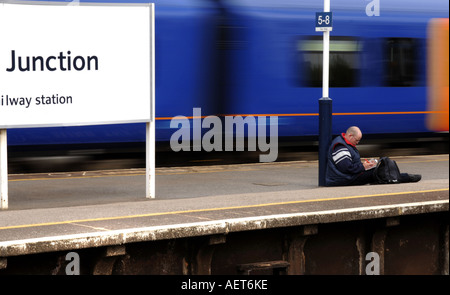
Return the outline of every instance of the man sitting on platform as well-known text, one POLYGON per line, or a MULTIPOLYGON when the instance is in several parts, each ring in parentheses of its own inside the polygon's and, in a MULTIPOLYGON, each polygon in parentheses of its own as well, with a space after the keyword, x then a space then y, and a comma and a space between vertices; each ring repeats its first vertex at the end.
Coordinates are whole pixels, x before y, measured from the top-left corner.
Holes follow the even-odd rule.
MULTIPOLYGON (((352 125, 348 130, 337 137, 333 140, 329 149, 328 154, 326 177, 326 186, 361 185, 371 183, 376 183, 374 172, 377 165, 375 161, 367 161, 361 162, 359 151, 356 146, 360 141, 362 137, 362 131, 357 127, 352 125)), ((413 182, 417 182, 421 180, 421 175, 410 174, 406 173, 400 173, 400 183, 413 182)))

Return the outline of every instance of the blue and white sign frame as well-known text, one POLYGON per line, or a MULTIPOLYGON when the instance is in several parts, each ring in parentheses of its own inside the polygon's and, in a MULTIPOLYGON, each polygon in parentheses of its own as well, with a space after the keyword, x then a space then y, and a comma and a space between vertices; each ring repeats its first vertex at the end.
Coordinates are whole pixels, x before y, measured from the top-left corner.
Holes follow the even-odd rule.
POLYGON ((126 4, 79 3, 26 1, 0 0, 0 209, 8 209, 7 129, 18 128, 111 124, 145 122, 147 138, 146 181, 146 198, 155 198, 155 64, 154 3, 126 4))

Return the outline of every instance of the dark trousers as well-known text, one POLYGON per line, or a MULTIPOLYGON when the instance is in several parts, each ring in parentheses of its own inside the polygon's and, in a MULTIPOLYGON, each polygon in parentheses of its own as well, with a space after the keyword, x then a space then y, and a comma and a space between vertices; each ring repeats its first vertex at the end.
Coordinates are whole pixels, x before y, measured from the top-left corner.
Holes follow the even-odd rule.
POLYGON ((362 185, 372 183, 376 183, 376 180, 374 174, 375 169, 369 169, 371 170, 367 170, 359 174, 357 178, 352 181, 349 185, 362 185))
MULTIPOLYGON (((361 173, 356 179, 352 181, 349 185, 357 185, 372 184, 376 184, 377 182, 376 177, 375 179, 374 173, 375 169, 370 169, 372 170, 367 170, 361 173)), ((408 174, 406 173, 401 173, 400 176, 400 181, 401 183, 405 183, 410 182, 410 178, 408 174)))

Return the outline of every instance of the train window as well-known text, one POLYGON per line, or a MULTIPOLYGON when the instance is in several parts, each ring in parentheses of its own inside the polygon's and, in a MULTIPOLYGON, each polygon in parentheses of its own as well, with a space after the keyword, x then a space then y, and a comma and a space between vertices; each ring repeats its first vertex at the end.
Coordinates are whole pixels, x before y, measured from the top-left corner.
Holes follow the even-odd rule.
MULTIPOLYGON (((361 43, 358 39, 350 37, 339 37, 331 36, 330 41, 329 87, 353 87, 358 86, 358 74, 360 66, 359 53, 361 50, 361 43)), ((308 87, 322 87, 322 74, 323 52, 323 36, 313 36, 306 39, 300 40, 298 44, 298 50, 300 54, 300 66, 302 74, 300 81, 300 85, 308 87)))
POLYGON ((387 38, 385 41, 385 85, 395 87, 406 87, 415 86, 417 81, 417 76, 415 64, 417 47, 418 47, 416 40, 411 38, 387 38))

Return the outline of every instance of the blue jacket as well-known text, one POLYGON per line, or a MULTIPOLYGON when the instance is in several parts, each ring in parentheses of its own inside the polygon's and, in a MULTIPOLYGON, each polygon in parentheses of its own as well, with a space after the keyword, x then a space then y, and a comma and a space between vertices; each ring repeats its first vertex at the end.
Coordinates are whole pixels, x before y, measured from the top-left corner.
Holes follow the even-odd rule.
POLYGON ((336 146, 340 144, 344 145, 350 153, 352 163, 361 165, 360 155, 356 147, 346 143, 346 142, 342 135, 340 135, 333 140, 330 146, 328 153, 327 165, 326 176, 326 186, 331 186, 348 185, 360 175, 360 173, 353 174, 349 173, 344 173, 339 170, 336 166, 335 162, 333 160, 333 153, 336 146))

